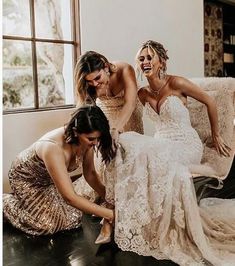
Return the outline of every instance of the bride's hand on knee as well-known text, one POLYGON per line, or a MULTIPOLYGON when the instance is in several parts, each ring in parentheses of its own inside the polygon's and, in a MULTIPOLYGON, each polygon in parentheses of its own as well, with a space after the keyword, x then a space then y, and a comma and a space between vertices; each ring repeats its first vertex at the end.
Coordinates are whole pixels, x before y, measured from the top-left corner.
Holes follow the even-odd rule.
POLYGON ((218 154, 222 156, 228 157, 230 156, 231 148, 228 146, 220 135, 217 135, 212 137, 214 146, 218 154))

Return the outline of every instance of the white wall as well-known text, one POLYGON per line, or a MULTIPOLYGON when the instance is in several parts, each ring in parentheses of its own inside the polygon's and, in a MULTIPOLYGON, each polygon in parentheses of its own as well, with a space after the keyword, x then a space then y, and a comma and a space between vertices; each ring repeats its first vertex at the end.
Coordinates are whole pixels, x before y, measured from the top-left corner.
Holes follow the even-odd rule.
MULTIPOLYGON (((115 60, 122 60, 128 62, 134 66, 135 64, 134 59, 140 45, 145 41, 152 39, 156 41, 161 42, 168 51, 168 73, 172 73, 176 75, 181 75, 185 77, 200 77, 204 76, 204 36, 203 5, 203 0, 118 0, 101 0, 97 1, 91 0, 80 0, 81 24, 81 51, 94 50, 104 54, 110 61, 115 60)), ((147 117, 144 117, 144 124, 145 134, 152 135, 154 130, 153 126, 150 122, 147 117)), ((143 85, 145 80, 141 81, 139 77, 138 81, 139 85, 143 85)))
MULTIPOLYGON (((199 77, 204 76, 203 53, 203 0, 115 0, 81 0, 80 8, 81 14, 81 44, 82 52, 89 50, 94 50, 104 54, 111 60, 122 60, 130 63, 134 66, 134 57, 141 43, 149 39, 153 39, 162 43, 169 50, 168 54, 170 58, 168 66, 168 72, 188 77, 199 77)), ((66 122, 72 109, 44 112, 9 115, 3 115, 3 191, 8 192, 9 188, 7 175, 11 162, 19 152, 29 145, 48 130, 61 126, 66 122)), ((151 129, 146 119, 145 126, 147 134, 151 134, 151 129)))
POLYGON ((81 44, 82 52, 89 50, 94 50, 104 54, 111 60, 122 60, 134 64, 134 57, 140 45, 146 40, 151 39, 161 42, 168 49, 168 53, 170 58, 168 66, 169 72, 179 75, 190 77, 204 76, 203 35, 203 0, 143 0, 100 0, 96 1, 92 0, 80 0, 81 22, 81 44))
POLYGON ((70 115, 73 111, 73 108, 68 110, 61 110, 51 111, 35 112, 18 114, 14 114, 4 115, 2 120, 3 128, 3 146, 2 144, 3 152, 3 191, 6 192, 10 191, 9 183, 7 175, 12 161, 19 152, 27 147, 44 134, 50 130, 62 126, 67 122, 70 117, 70 115))

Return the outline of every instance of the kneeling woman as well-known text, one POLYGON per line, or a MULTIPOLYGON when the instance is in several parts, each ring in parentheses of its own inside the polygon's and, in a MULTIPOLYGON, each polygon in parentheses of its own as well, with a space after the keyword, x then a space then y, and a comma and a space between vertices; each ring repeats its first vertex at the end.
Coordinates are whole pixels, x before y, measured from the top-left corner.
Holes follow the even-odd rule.
POLYGON ((102 156, 103 161, 108 164, 115 154, 112 148, 112 143, 111 136, 109 132, 109 124, 107 119, 99 107, 93 106, 83 106, 78 109, 65 127, 58 128, 49 132, 43 136, 28 148, 20 153, 12 164, 9 174, 9 178, 13 194, 3 194, 3 206, 4 218, 10 222, 14 226, 29 234, 35 235, 52 234, 62 230, 66 230, 79 227, 81 222, 81 217, 83 212, 102 217, 112 222, 114 218, 113 211, 95 204, 77 194, 74 188, 74 185, 68 173, 78 168, 85 178, 88 184, 103 198, 105 197, 105 188, 101 182, 95 170, 93 159, 94 148, 98 148, 102 156))

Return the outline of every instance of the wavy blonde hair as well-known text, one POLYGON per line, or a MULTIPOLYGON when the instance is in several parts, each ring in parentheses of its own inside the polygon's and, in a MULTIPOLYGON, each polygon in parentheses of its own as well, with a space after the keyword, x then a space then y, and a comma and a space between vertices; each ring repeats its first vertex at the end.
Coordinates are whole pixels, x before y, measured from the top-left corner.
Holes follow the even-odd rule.
POLYGON ((116 72, 116 66, 108 61, 108 60, 105 56, 94 51, 87 51, 87 52, 80 56, 80 57, 75 67, 75 83, 76 93, 78 104, 90 103, 94 103, 96 99, 96 89, 88 84, 86 80, 86 76, 91 73, 95 71, 99 71, 104 68, 108 67, 110 73, 116 72))

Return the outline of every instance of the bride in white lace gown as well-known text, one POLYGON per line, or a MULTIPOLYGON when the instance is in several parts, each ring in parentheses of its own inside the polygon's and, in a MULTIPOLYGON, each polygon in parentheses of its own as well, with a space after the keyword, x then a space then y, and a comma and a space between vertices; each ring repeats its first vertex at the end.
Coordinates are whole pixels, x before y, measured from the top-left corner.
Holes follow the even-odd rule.
POLYGON ((144 136, 134 132, 127 132, 120 135, 116 159, 108 167, 105 172, 106 182, 106 200, 115 205, 115 241, 122 250, 132 251, 145 256, 152 256, 158 259, 169 259, 181 265, 235 265, 235 200, 203 199, 198 207, 192 180, 191 167, 199 165, 202 157, 203 147, 197 132, 192 128, 186 102, 188 95, 199 100, 207 105, 210 119, 213 138, 215 147, 221 155, 228 156, 230 150, 218 133, 216 108, 210 98, 197 87, 186 80, 177 76, 164 75, 165 68, 165 62, 168 58, 165 50, 161 44, 152 41, 145 43, 138 54, 139 64, 150 85, 139 90, 139 97, 144 106, 145 112, 155 123, 155 137, 144 136), (163 73, 158 76, 159 71, 163 68, 163 73))

